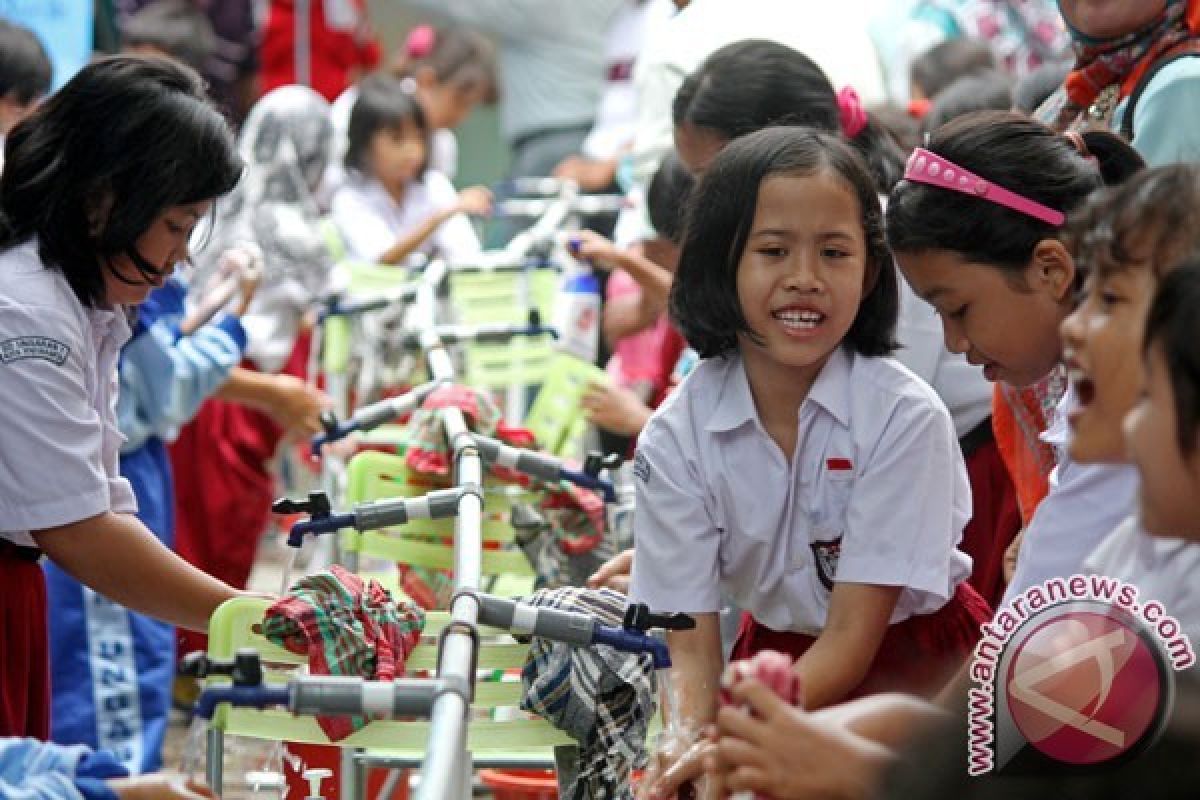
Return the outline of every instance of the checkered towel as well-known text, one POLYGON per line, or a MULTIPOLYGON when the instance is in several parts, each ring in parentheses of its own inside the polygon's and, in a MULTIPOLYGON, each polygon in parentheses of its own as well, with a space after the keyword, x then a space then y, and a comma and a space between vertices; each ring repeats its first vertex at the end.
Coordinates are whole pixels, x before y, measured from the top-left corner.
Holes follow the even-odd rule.
MULTIPOLYGON (((655 709, 655 673, 650 655, 621 652, 606 645, 579 648, 535 637, 521 675, 524 686, 521 708, 537 714, 576 739, 580 746, 580 772, 573 782, 559 788, 563 800, 631 800, 633 795, 630 783, 631 770, 645 767, 647 727, 655 709)), ((526 603, 589 614, 606 625, 620 626, 626 607, 626 597, 607 589, 563 588, 537 591, 526 603)))
MULTIPOLYGON (((581 582, 619 549, 606 539, 606 520, 603 500, 593 492, 568 483, 546 484, 516 471, 492 464, 488 474, 503 481, 539 491, 538 513, 546 520, 545 530, 536 538, 536 548, 525 547, 539 579, 539 585, 552 587, 581 582)), ((432 392, 412 417, 409 424, 406 463, 413 473, 448 477, 450 470, 450 451, 438 410, 445 407, 457 407, 462 410, 469 429, 476 433, 496 438, 514 447, 531 448, 536 445, 533 435, 525 429, 507 427, 501 421, 501 412, 487 393, 462 385, 446 385, 432 392)), ((451 582, 429 570, 407 568, 403 579, 406 590, 415 598, 435 597, 436 607, 444 607, 453 591, 451 582)))
MULTIPOLYGON (((323 675, 353 675, 376 680, 391 680, 404 674, 404 662, 418 641, 425 622, 424 611, 414 606, 397 603, 381 585, 373 580, 365 585, 360 577, 335 564, 330 571, 306 577, 295 583, 287 595, 268 608, 262 625, 264 635, 271 641, 295 653, 308 655, 311 674, 323 675)), ((367 720, 362 717, 318 717, 318 724, 333 741, 344 738, 365 725, 367 720)))

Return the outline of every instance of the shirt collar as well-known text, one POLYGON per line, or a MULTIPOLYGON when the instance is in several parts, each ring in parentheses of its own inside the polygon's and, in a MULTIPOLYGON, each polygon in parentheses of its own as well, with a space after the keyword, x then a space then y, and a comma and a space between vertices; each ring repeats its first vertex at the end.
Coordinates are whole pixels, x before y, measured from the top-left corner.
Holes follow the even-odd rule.
MULTIPOLYGON (((739 354, 725 357, 727 361, 726 372, 717 406, 705 427, 708 432, 730 431, 757 418, 757 413, 742 360, 739 354)), ((850 389, 852 365, 854 356, 843 347, 838 347, 833 352, 817 377, 805 401, 816 403, 845 427, 849 424, 850 389)))
POLYGON ((836 419, 843 427, 848 427, 851 392, 851 374, 855 356, 844 346, 839 346, 833 351, 810 390, 806 402, 814 402, 836 419))

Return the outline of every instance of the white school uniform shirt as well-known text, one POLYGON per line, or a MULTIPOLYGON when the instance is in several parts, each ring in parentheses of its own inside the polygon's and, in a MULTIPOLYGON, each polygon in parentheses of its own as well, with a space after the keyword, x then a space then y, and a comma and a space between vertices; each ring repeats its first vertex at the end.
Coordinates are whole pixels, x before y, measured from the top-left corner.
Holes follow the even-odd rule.
MULTIPOLYGON (((458 194, 448 179, 433 170, 428 170, 420 180, 411 182, 406 189, 402 203, 398 204, 377 180, 355 174, 333 195, 331 216, 344 241, 350 258, 374 262, 403 235, 414 229, 434 213, 457 204, 458 194)), ((481 253, 481 244, 466 214, 456 213, 442 224, 416 251, 427 254, 436 252, 452 263, 468 261, 481 253)))
POLYGON ((1142 529, 1136 516, 1130 516, 1109 535, 1085 561, 1085 572, 1119 579, 1138 588, 1138 603, 1143 606, 1152 600, 1161 603, 1166 613, 1176 619, 1195 647, 1200 645, 1200 544, 1184 540, 1151 536, 1142 529))
POLYGON ((0 536, 25 547, 35 544, 29 532, 73 523, 105 512, 134 513, 137 505, 129 482, 119 475, 118 456, 123 439, 116 422, 117 364, 120 350, 131 334, 123 310, 87 309, 80 304, 61 272, 43 266, 35 239, 0 253, 0 381, 5 399, 0 404, 0 536))
POLYGON ((634 468, 636 478, 635 547, 631 597, 657 611, 702 613, 718 611, 723 592, 768 628, 817 635, 824 629, 833 582, 903 586, 891 622, 940 610, 970 572, 970 558, 955 548, 972 511, 968 479, 949 414, 930 387, 893 359, 861 357, 839 347, 830 357, 798 411, 798 441, 790 464, 759 422, 740 355, 703 360, 654 415, 639 439, 634 468))
POLYGON ((1056 408, 1053 420, 1041 438, 1054 448, 1057 465, 1049 476, 1049 491, 1037 508, 1025 531, 1013 577, 1001 603, 1008 604, 1021 593, 1052 578, 1065 578, 1082 573, 1086 557, 1134 510, 1138 481, 1136 470, 1132 465, 1080 464, 1072 460, 1067 451, 1069 435, 1067 417, 1075 402, 1073 389, 1068 388, 1056 408))

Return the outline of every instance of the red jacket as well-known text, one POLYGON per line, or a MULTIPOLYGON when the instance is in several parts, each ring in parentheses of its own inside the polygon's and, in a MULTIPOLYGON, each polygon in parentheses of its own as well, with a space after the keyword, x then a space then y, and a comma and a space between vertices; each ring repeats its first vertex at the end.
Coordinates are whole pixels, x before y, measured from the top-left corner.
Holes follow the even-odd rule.
MULTIPOLYGON (((312 88, 332 102, 356 79, 356 72, 373 70, 380 62, 381 52, 379 43, 368 30, 363 0, 351 0, 358 9, 362 21, 357 30, 352 32, 331 29, 326 22, 323 0, 310 0, 311 14, 311 64, 310 71, 312 88)), ((260 52, 262 90, 264 94, 278 87, 295 83, 295 21, 294 0, 271 0, 260 52)))

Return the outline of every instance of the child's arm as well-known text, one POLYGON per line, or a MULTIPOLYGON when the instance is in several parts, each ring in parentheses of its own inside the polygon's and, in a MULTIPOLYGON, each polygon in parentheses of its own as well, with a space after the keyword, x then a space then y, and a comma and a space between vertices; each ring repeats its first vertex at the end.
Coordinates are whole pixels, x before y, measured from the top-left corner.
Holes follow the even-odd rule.
POLYGON ((836 583, 832 592, 826 624, 814 645, 795 663, 795 670, 801 675, 806 707, 811 710, 839 702, 865 678, 882 642, 901 591, 901 587, 845 583, 836 583))
POLYGON ((606 342, 611 349, 621 339, 645 330, 655 323, 663 309, 647 299, 644 289, 635 296, 624 295, 606 302, 603 310, 602 331, 606 342))
POLYGON ((635 250, 619 248, 606 238, 592 231, 582 230, 573 235, 579 242, 573 253, 579 258, 591 261, 598 269, 609 270, 617 268, 626 270, 641 287, 647 304, 660 310, 665 308, 673 277, 671 272, 650 260, 635 250))
POLYGON ((106 511, 98 515, 62 526, 32 532, 35 542, 58 566, 81 582, 119 604, 172 624, 198 631, 206 631, 212 612, 224 601, 240 594, 237 590, 195 568, 167 548, 133 515, 106 511))
POLYGON ((651 788, 661 797, 673 797, 684 784, 702 777, 705 757, 710 753, 710 742, 701 734, 716 718, 717 697, 720 675, 724 667, 720 637, 719 618, 716 613, 691 614, 697 625, 692 631, 668 631, 667 639, 672 661, 668 686, 663 693, 666 750, 661 747, 655 755, 657 776, 651 788))
POLYGON ((261 373, 236 366, 231 372, 229 378, 216 392, 216 396, 229 401, 239 403, 267 414, 285 429, 305 435, 320 433, 323 429, 319 419, 320 412, 331 406, 331 400, 320 390, 291 375, 261 373))
POLYGON ((459 214, 487 215, 491 209, 491 193, 483 187, 471 187, 458 193, 457 202, 433 213, 415 229, 401 237, 379 257, 380 263, 391 264, 399 264, 416 250, 444 224, 459 214))

